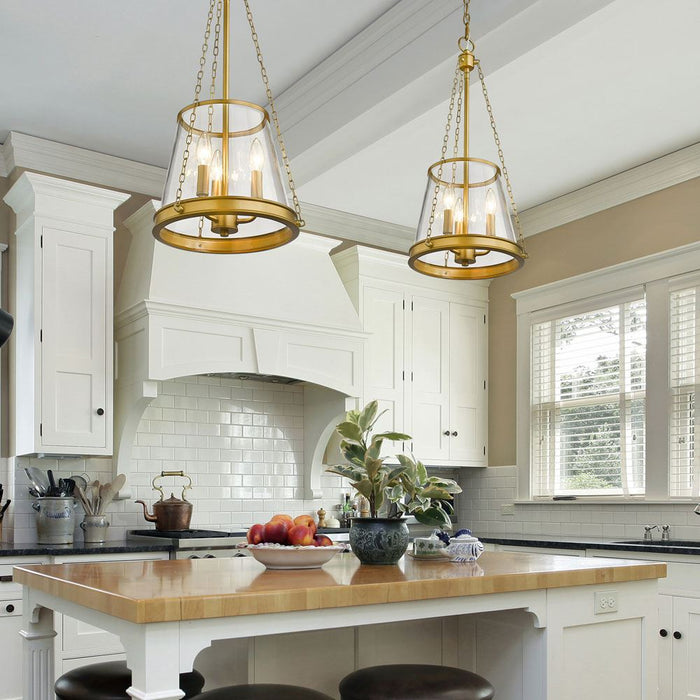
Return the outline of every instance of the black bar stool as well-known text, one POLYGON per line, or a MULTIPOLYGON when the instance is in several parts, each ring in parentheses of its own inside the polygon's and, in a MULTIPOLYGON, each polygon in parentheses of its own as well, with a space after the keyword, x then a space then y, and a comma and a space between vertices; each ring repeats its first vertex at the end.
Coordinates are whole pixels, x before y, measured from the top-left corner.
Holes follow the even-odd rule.
POLYGON ((199 694, 194 700, 334 700, 329 696, 317 691, 297 686, 278 684, 247 684, 224 687, 199 694))
POLYGON ((492 700, 495 691, 490 682, 477 674, 457 668, 433 665, 404 664, 406 665, 388 665, 368 667, 351 673, 344 677, 339 684, 341 700, 492 700))
MULTIPOLYGON (((131 673, 124 661, 114 661, 94 664, 77 668, 67 672, 56 681, 54 688, 57 698, 63 700, 131 700, 126 691, 131 685, 131 673)), ((180 674, 180 687, 185 693, 184 698, 192 698, 202 691, 205 681, 204 677, 197 671, 180 674)))

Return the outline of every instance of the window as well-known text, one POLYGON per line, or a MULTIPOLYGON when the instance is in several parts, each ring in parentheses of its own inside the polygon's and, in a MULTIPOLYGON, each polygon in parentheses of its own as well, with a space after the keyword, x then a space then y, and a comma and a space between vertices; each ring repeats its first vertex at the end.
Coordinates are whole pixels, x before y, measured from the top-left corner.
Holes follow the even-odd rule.
POLYGON ((568 496, 659 501, 700 499, 700 460, 695 443, 696 395, 700 386, 700 242, 514 294, 517 303, 518 351, 517 441, 519 500, 548 499, 561 495, 568 496))
POLYGON ((698 303, 700 303, 700 287, 694 286, 670 292, 670 380, 671 396, 670 419, 670 492, 672 496, 698 497, 700 493, 700 475, 696 461, 695 438, 695 398, 699 378, 700 343, 698 303))
POLYGON ((573 495, 579 494, 626 495, 644 493, 646 357, 646 307, 644 298, 535 324, 531 328, 531 367, 532 389, 531 428, 531 462, 533 474, 532 496, 573 495))

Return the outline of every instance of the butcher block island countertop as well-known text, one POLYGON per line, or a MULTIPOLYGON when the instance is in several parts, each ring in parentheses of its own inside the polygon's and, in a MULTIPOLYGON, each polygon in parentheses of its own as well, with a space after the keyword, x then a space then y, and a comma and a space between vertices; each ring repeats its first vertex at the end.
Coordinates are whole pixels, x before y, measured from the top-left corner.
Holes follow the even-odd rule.
POLYGON ((396 566, 362 566, 352 554, 340 554, 320 569, 300 570, 267 570, 251 557, 189 560, 28 565, 14 568, 14 580, 27 587, 133 623, 153 623, 315 610, 549 589, 648 580, 667 576, 665 563, 498 552, 486 552, 474 563, 435 562, 405 558, 396 566))

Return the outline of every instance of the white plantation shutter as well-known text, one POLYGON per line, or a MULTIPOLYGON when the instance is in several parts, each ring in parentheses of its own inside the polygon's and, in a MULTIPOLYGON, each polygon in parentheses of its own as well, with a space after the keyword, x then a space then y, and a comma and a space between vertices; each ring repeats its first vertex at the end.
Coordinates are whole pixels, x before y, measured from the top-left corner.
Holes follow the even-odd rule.
POLYGON ((695 286, 671 292, 670 297, 670 379, 671 399, 670 422, 670 457, 669 496, 674 497, 698 497, 700 493, 700 483, 695 445, 695 400, 700 377, 700 339, 699 286, 695 286))
POLYGON ((533 497, 560 495, 639 495, 644 493, 646 358, 646 308, 643 293, 632 299, 531 325, 531 484, 533 497))

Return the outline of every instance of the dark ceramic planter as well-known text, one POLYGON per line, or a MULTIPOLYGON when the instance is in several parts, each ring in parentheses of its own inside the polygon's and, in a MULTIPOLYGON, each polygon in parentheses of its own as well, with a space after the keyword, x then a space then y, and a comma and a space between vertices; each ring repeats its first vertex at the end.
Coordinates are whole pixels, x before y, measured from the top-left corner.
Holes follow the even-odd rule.
POLYGON ((409 543, 409 531, 404 519, 382 518, 352 518, 349 536, 349 541, 353 552, 363 564, 382 565, 394 565, 405 554, 409 543))

